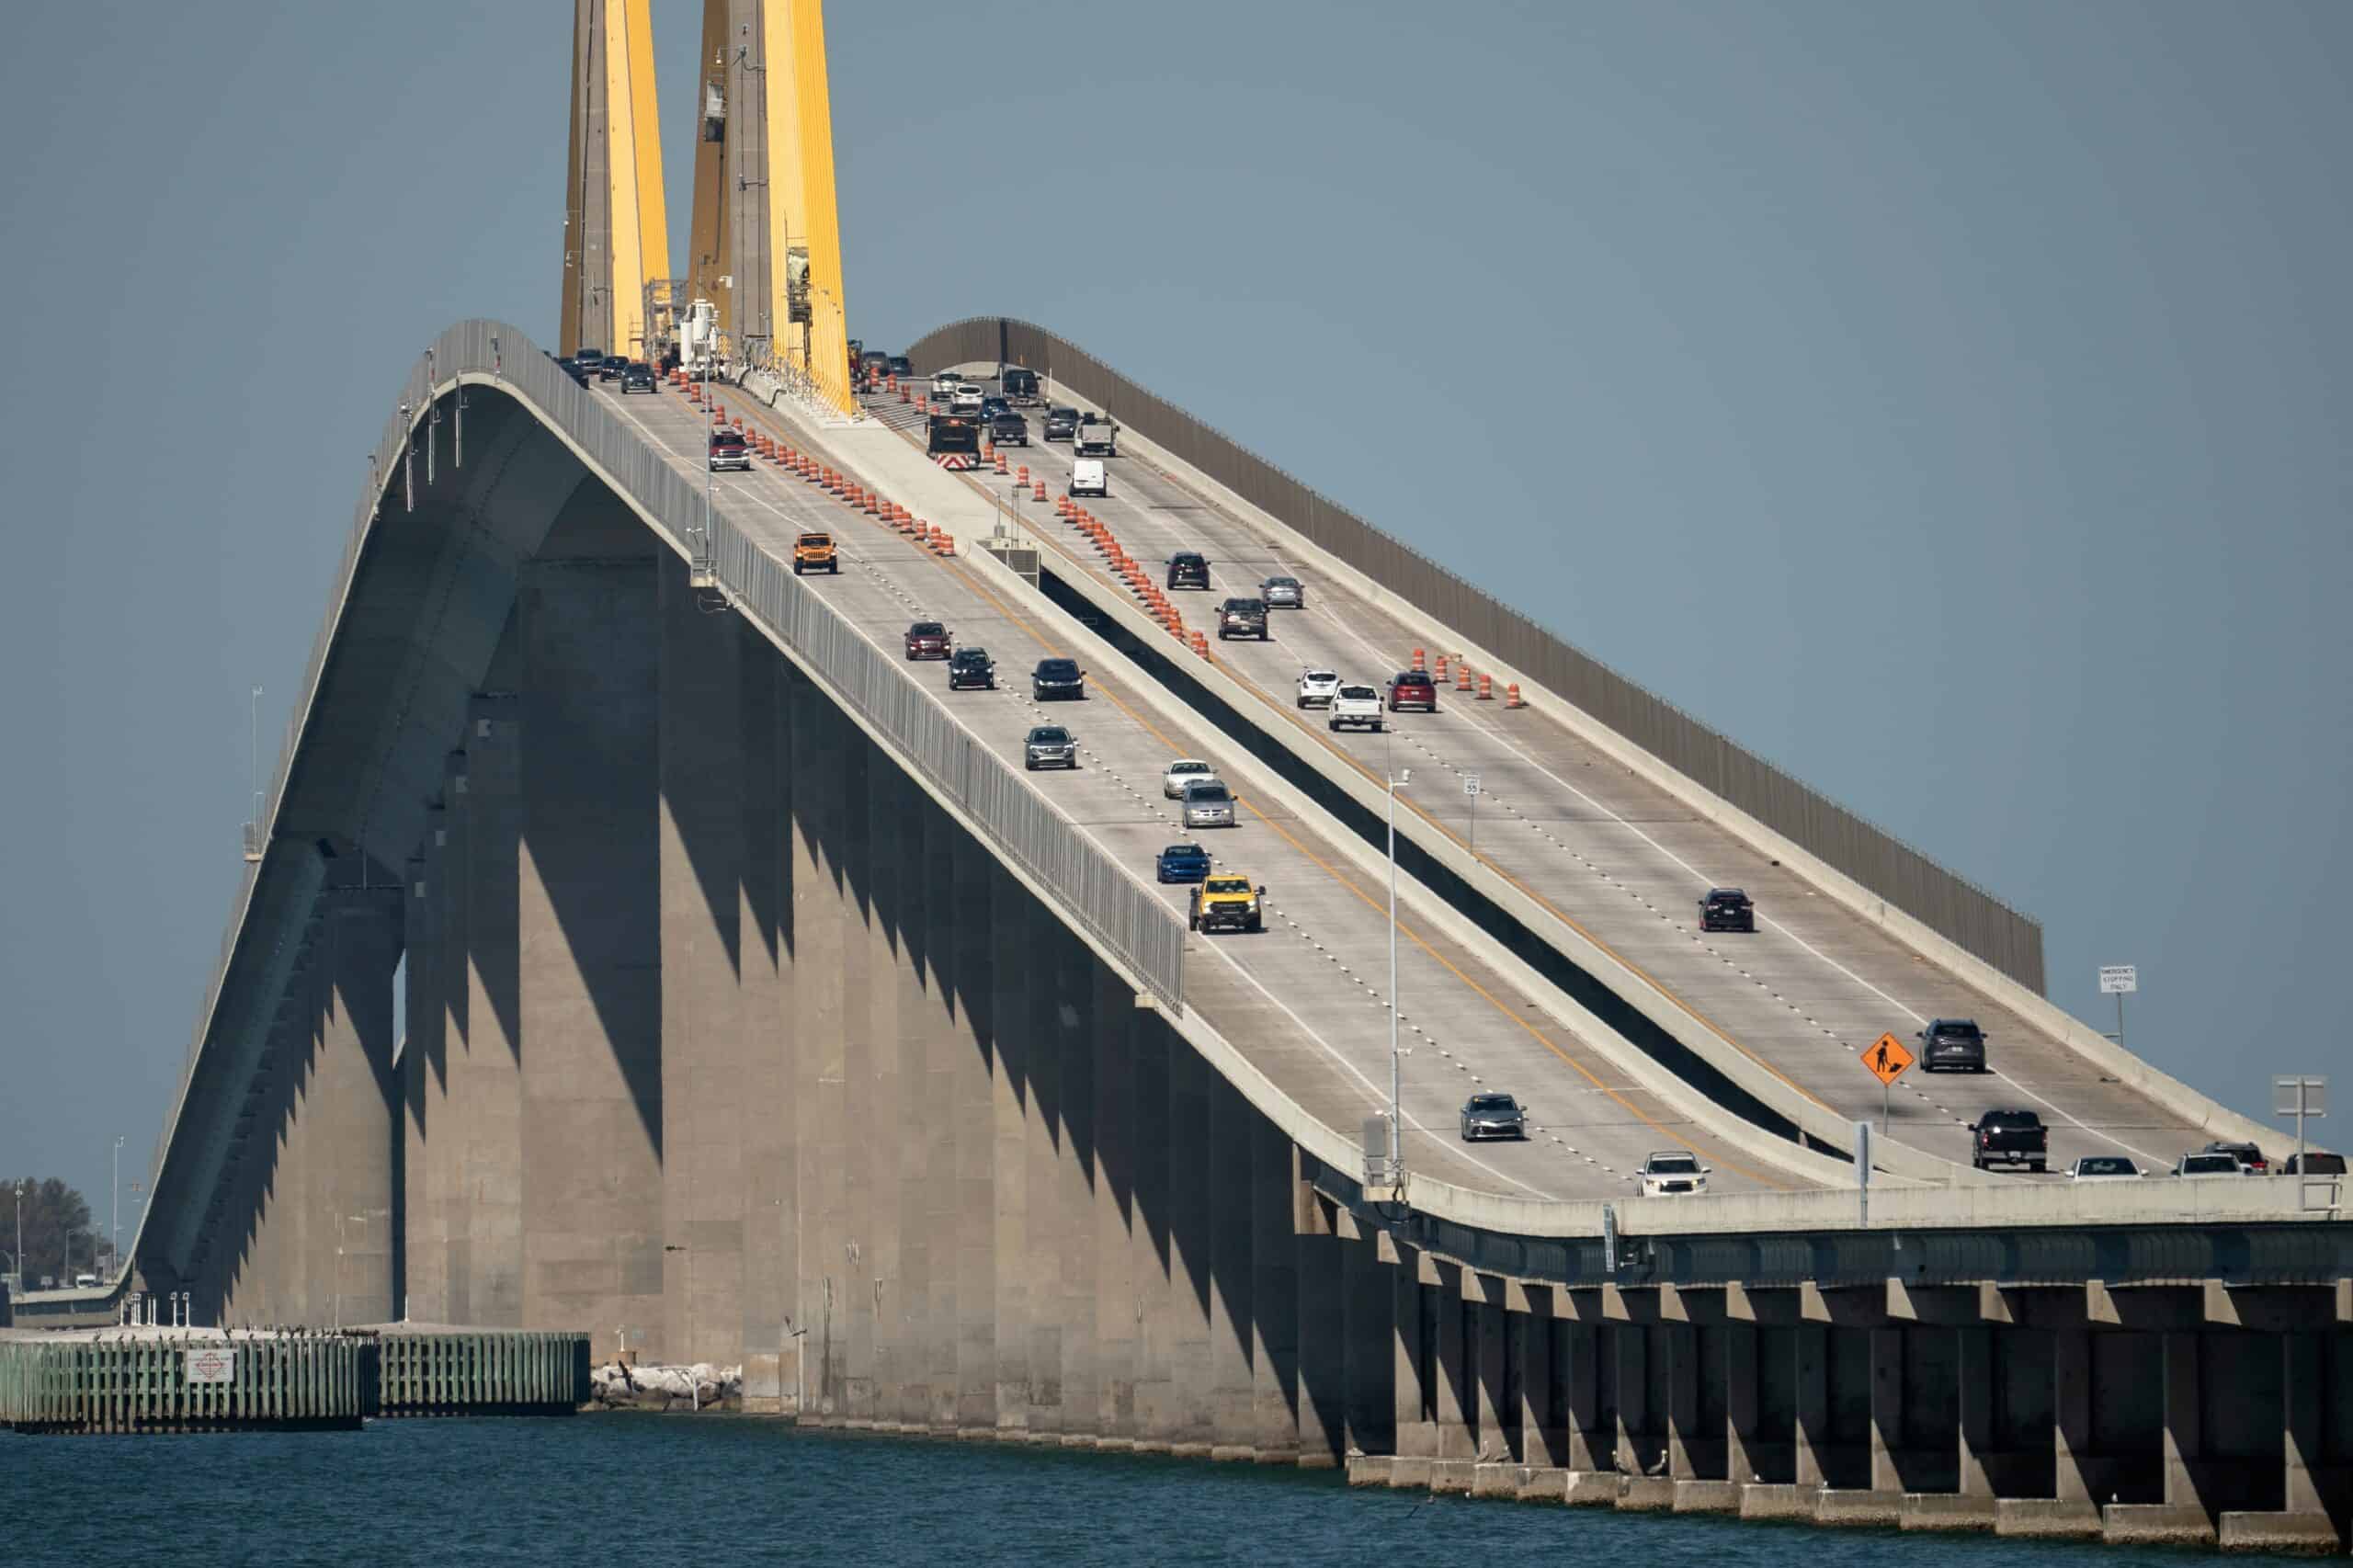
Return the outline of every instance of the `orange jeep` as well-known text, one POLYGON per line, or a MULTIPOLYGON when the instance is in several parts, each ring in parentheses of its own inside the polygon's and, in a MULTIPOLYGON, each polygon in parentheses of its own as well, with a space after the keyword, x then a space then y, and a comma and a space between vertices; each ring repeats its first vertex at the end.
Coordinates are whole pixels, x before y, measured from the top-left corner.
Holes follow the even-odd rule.
POLYGON ((823 571, 836 574, 839 571, 839 562, 835 543, 830 534, 824 532, 809 532, 799 535, 794 543, 792 566, 796 575, 811 571, 823 571))

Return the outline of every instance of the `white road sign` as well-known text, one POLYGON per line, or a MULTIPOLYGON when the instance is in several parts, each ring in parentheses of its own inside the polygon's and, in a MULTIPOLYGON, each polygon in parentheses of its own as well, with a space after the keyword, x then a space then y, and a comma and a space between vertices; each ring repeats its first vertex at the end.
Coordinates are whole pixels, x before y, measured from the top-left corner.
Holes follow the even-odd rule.
POLYGON ((186 1379, 188 1384, 228 1384, 233 1382, 237 1352, 231 1348, 190 1348, 185 1352, 186 1379))
POLYGON ((1483 784, 1482 776, 1476 773, 1467 773, 1462 776, 1463 779, 1463 793, 1470 797, 1479 796, 1483 791, 1483 784))
POLYGON ((2098 971, 2099 989, 2102 994, 2129 994, 2137 992, 2137 967, 2133 965, 2101 966, 2098 971))

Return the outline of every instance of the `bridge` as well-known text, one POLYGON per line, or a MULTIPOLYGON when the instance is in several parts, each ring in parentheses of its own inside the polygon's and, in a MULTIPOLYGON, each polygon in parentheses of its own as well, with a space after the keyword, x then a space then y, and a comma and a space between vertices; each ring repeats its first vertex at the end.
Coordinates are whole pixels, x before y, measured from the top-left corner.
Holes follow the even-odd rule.
POLYGON ((816 0, 708 0, 689 269, 669 274, 646 6, 578 0, 560 351, 659 358, 702 300, 724 362, 642 392, 570 373, 513 325, 470 320, 440 335, 399 385, 235 893, 126 1272, 105 1287, 16 1302, 19 1326, 178 1313, 204 1324, 438 1323, 586 1332, 597 1354, 744 1366, 745 1407, 824 1425, 1340 1468, 1355 1482, 1593 1505, 2041 1534, 2341 1548, 2353 1481, 2353 1269, 2335 1184, 2315 1178, 2067 1181, 2065 1162, 2121 1153, 2154 1176, 2200 1143, 2267 1134, 2048 1003, 2036 924, 1046 329, 996 317, 948 324, 910 347, 911 379, 852 375, 816 0), (1107 496, 1070 498, 1071 454, 1043 444, 951 472, 924 449, 924 375, 1017 367, 1120 426, 1107 496), (1342 735, 1295 701, 1302 666, 1370 682, 1420 665, 1445 676, 1438 712, 1342 735), (1267 890, 1261 932, 1194 932, 1154 854, 1190 838, 1267 890), (1880 1038, 1965 1015, 1989 1037, 1988 1074, 1878 1081, 1860 1060, 1880 1038), (2048 1174, 1974 1169, 1968 1124, 1993 1107, 2036 1110, 2050 1129, 2048 1174), (1160 780, 1175 757, 1207 759, 1240 797, 1234 828, 1187 833, 1160 780), (1307 585, 1263 642, 1217 640, 1209 606, 1280 574, 1307 585), (999 687, 958 692, 901 642, 916 619, 995 654, 999 687), (1465 1143, 1459 1108, 1477 1092, 1514 1093, 1530 1111, 1525 1141, 1465 1143), (1642 1197, 1633 1174, 1655 1150, 1689 1150, 1711 1172, 1706 1194, 1642 1197), (1702 931, 1696 905, 1717 884, 1755 895, 1755 933, 1702 931), (1041 705, 1025 671, 1049 656, 1086 667, 1085 703, 1041 705), (1053 722, 1076 734, 1074 771, 1026 769, 1025 733, 1053 722), (1211 562, 1207 597, 1166 591, 1158 563, 1187 550, 1211 562), (756 452, 748 472, 710 472, 708 439, 723 422, 756 452), (833 536, 839 574, 796 573, 796 538, 833 536))

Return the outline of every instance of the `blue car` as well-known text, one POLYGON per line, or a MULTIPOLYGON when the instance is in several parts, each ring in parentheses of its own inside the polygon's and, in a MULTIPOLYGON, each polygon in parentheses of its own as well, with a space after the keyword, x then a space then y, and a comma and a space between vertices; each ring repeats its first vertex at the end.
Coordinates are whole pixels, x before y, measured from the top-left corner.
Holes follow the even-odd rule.
POLYGON ((1211 871, 1211 855, 1198 844, 1181 843, 1167 846, 1159 853, 1156 864, 1157 880, 1162 883, 1198 883, 1203 881, 1211 871))

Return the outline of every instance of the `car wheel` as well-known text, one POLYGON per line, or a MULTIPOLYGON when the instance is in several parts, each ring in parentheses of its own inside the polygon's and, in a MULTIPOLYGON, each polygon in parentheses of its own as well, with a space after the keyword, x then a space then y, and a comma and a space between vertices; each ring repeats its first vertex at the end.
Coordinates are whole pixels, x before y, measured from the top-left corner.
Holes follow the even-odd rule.
POLYGON ((793 564, 793 574, 800 575, 803 574, 803 569, 801 563, 797 562, 793 564))
POLYGON ((829 565, 829 574, 838 574, 840 570, 838 562, 836 561, 829 565))
POLYGON ((1246 928, 1249 933, 1255 934, 1263 933, 1263 919, 1254 915, 1249 922, 1246 928))
POLYGON ((1383 733, 1385 729, 1385 722, 1377 719, 1371 725, 1372 732, 1377 733, 1383 733))
POLYGON ((1024 766, 1025 771, 1035 771, 1037 764, 1032 760, 1025 757, 1024 766))

